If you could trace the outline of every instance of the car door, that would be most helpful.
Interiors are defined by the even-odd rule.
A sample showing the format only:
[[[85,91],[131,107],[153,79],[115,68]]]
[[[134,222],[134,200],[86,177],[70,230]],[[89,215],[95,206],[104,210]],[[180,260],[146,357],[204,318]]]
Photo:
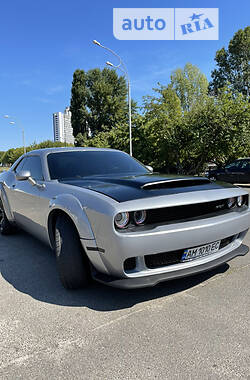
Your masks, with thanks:
[[[239,169],[239,176],[238,183],[241,184],[249,184],[250,182],[250,159],[244,159],[243,161],[242,159],[241,165]]]
[[[237,160],[225,166],[224,171],[218,174],[218,179],[224,181],[232,183],[238,183],[239,174],[239,170],[241,165],[241,160]]]
[[[44,189],[40,186],[32,185],[29,180],[18,180],[15,176],[15,180],[9,190],[9,199],[10,205],[14,215],[16,221],[22,228],[35,235],[39,234],[38,230],[42,228],[40,221],[40,207],[41,193]],[[35,155],[26,157],[17,167],[14,172],[16,174],[21,171],[30,171],[32,177],[38,184],[42,184],[44,180],[40,156]]]

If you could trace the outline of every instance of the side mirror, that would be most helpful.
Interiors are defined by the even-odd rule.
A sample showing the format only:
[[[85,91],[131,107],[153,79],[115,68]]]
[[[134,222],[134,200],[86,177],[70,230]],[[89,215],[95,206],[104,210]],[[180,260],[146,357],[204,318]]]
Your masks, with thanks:
[[[151,172],[153,172],[153,168],[149,165],[145,165],[147,169]]]
[[[16,173],[16,178],[19,182],[20,181],[28,180],[31,185],[33,186],[37,186],[38,188],[43,189],[46,187],[45,184],[40,184],[35,181],[31,176],[31,175],[30,171],[26,170],[21,170],[20,172]]]
[[[30,171],[26,170],[21,170],[21,171],[16,173],[16,178],[18,181],[22,181],[27,180],[31,177],[31,175]]]

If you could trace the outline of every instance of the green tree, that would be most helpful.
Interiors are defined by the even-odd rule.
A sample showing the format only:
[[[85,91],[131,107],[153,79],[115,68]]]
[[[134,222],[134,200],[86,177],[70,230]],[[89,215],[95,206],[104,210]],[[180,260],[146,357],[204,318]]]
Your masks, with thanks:
[[[23,153],[23,148],[12,148],[8,150],[7,150],[3,156],[2,159],[2,163],[5,165],[10,165],[14,163]]]
[[[170,85],[166,86],[160,85],[155,90],[154,96],[144,97],[143,111],[141,115],[134,111],[132,120],[133,142],[133,152],[135,157],[144,163],[152,165],[154,169],[163,172],[171,172],[190,175],[202,173],[207,162],[212,161],[219,163],[224,163],[237,157],[250,155],[250,103],[241,93],[233,91],[230,85],[219,89],[216,97],[207,94],[208,84],[206,78],[197,67],[187,64],[183,70],[178,69],[172,73]],[[106,147],[128,151],[129,147],[129,133],[126,117],[124,121],[117,121],[112,127],[104,125],[90,138],[80,132],[77,136],[78,145],[85,146]]]
[[[148,163],[156,169],[160,171],[164,169],[170,171],[172,167],[179,161],[179,143],[180,141],[177,136],[181,127],[182,113],[181,102],[172,86],[170,85],[166,87],[162,86],[154,90],[158,96],[152,97],[146,97],[144,100],[144,122],[141,127],[146,143],[144,143],[144,151],[148,160]]]
[[[190,112],[185,114],[183,118],[183,125],[187,136],[186,143],[182,145],[183,152],[182,169],[185,174],[196,174],[202,172],[206,163],[212,161],[218,163],[222,163],[248,154],[250,149],[249,139],[250,133],[250,106],[242,94],[234,95],[229,87],[225,87],[219,91],[217,98],[211,97],[206,99],[205,103],[196,105]]]
[[[23,155],[23,147],[19,147],[21,148],[12,148],[6,151],[3,156],[2,159],[2,163],[5,164],[13,164],[19,157]],[[34,143],[27,147],[26,148],[27,152],[37,149],[39,149],[57,147],[72,146],[71,144],[67,144],[59,142],[54,142],[50,140],[47,140],[40,143]]]
[[[216,156],[216,160],[224,163],[242,156],[249,156],[250,152],[250,104],[246,98],[240,93],[235,94],[230,88],[224,87],[219,92],[216,100],[216,104],[220,112],[220,118],[218,127],[221,131],[221,136],[220,141],[217,142],[218,154]]]
[[[0,165],[2,162],[2,160],[4,153],[5,155],[5,151],[0,151]]]
[[[73,79],[71,91],[71,101],[70,108],[72,113],[71,120],[73,131],[75,138],[79,133],[86,134],[87,130],[88,114],[87,105],[87,101],[88,97],[87,94],[88,90],[86,85],[87,77],[86,73],[82,70],[77,69],[73,75]]]
[[[208,82],[206,76],[201,72],[199,68],[189,63],[187,63],[183,69],[179,68],[172,72],[171,77],[171,87],[175,90],[177,95],[181,102],[182,110],[186,111],[190,110],[193,106],[199,102],[203,102],[208,92]]]
[[[127,91],[126,82],[124,77],[118,77],[116,71],[105,68],[103,70],[97,69],[93,69],[86,72],[79,70],[74,71],[71,94],[71,104],[70,108],[72,113],[72,125],[75,137],[79,134],[86,135],[89,127],[93,136],[98,132],[102,131],[103,127],[110,129],[117,124],[125,121],[127,114],[127,99],[126,101]],[[79,141],[80,136],[78,136]]]
[[[170,84],[169,86],[156,90],[160,96],[146,98],[144,106],[145,110],[145,121],[143,126],[145,139],[144,150],[148,159],[148,163],[160,171],[169,172],[177,172],[181,174],[195,174],[202,173],[207,162],[212,161],[219,163],[223,163],[241,156],[249,155],[250,151],[250,103],[240,94],[234,95],[230,88],[226,87],[219,91],[218,97],[205,96],[202,102],[197,101],[191,109],[183,112],[181,105],[181,101]]]
[[[241,92],[245,96],[250,97],[250,26],[248,26],[243,30],[238,30],[230,41],[227,49],[224,47],[216,52],[215,60],[216,62],[217,68],[213,70],[211,74],[212,80],[209,85],[210,93],[217,95],[220,88],[224,87],[228,82],[234,92]]]
[[[104,127],[100,132],[95,134],[93,137],[89,138],[80,134],[76,137],[78,147],[79,146],[92,147],[109,148],[121,150],[129,153],[129,131],[128,122],[123,122],[110,129]],[[143,159],[147,164],[148,158],[146,154],[146,139],[144,135],[143,125],[144,121],[144,116],[134,113],[132,116],[132,126],[133,148],[134,156],[139,159]]]

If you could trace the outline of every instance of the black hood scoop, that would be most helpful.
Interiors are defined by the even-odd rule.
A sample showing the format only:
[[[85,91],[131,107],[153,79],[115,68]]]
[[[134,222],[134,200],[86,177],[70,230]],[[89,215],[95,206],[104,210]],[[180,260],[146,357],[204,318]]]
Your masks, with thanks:
[[[153,182],[144,184],[144,185],[140,187],[145,190],[150,190],[165,189],[183,187],[198,186],[206,184],[209,184],[210,182],[208,179],[204,178],[196,178],[198,179],[191,178],[193,179],[188,178],[186,179],[181,178],[179,179],[173,179],[162,181]]]
[[[221,185],[215,183],[211,183],[208,179],[200,177],[184,177],[154,174],[147,175],[110,176],[95,176],[78,179],[61,180],[60,182],[83,188],[101,193],[114,199],[119,202],[123,202],[138,199],[181,193],[206,190],[222,189]],[[229,184],[224,184],[223,187],[233,187]]]

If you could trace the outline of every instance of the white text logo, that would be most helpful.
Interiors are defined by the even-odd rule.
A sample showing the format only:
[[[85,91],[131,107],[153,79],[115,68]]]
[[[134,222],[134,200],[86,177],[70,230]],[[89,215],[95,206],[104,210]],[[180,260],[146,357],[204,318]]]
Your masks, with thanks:
[[[116,38],[122,40],[218,40],[218,8],[113,8],[113,33]]]

